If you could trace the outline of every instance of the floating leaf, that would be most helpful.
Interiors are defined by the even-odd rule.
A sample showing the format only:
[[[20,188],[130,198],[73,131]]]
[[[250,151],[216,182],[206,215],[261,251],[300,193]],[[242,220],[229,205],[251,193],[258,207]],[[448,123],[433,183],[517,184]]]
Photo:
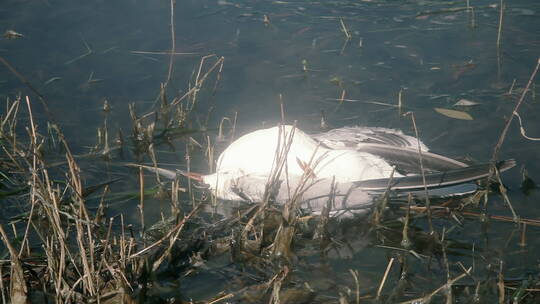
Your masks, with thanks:
[[[443,115],[451,118],[463,120],[473,120],[473,117],[469,114],[465,112],[447,109],[441,108],[434,108],[434,110]]]
[[[6,32],[4,34],[4,38],[10,40],[21,38],[22,38],[25,36],[13,30],[6,30]]]
[[[463,107],[474,106],[479,105],[480,103],[465,99],[461,99],[455,103],[454,106],[465,106]]]

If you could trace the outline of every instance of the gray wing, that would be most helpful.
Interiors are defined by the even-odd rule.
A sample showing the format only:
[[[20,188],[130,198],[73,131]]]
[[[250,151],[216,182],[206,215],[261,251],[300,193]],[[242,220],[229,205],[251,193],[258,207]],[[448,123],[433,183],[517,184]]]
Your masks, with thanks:
[[[370,153],[383,159],[392,165],[396,166],[397,170],[409,173],[419,174],[420,170],[419,153],[417,148],[411,148],[387,145],[383,144],[374,144],[364,143],[357,146],[357,151]],[[422,158],[423,164],[425,172],[444,171],[467,167],[468,165],[462,162],[437,154],[425,151],[421,154]]]
[[[418,149],[418,142],[416,138],[411,136],[405,135],[401,130],[375,127],[344,127],[342,128],[334,129],[327,132],[311,135],[314,139],[322,143],[326,146],[332,149],[354,149],[363,144],[376,144],[407,148]],[[420,146],[423,151],[428,151],[428,147],[420,141]]]

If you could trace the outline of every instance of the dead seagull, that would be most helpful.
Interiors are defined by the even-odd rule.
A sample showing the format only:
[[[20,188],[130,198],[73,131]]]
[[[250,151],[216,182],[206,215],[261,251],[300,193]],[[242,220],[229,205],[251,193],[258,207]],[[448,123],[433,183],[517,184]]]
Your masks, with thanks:
[[[476,188],[471,182],[489,176],[490,164],[470,165],[447,157],[429,152],[425,144],[413,137],[404,134],[398,130],[383,128],[357,127],[345,127],[314,135],[310,135],[291,125],[280,125],[275,127],[254,131],[239,138],[232,143],[221,153],[216,164],[216,172],[208,175],[199,175],[190,173],[189,177],[202,181],[218,199],[225,200],[257,202],[269,197],[278,203],[283,203],[293,198],[301,202],[303,207],[315,212],[319,212],[331,196],[334,211],[347,211],[362,210],[371,207],[375,195],[379,195],[389,189],[398,192],[409,192],[441,188],[445,189],[444,193],[450,195],[455,192],[470,192]],[[497,166],[500,171],[505,171],[515,166],[515,160],[500,161]],[[169,170],[144,167],[173,179],[177,172]],[[461,188],[454,186],[469,183],[469,187]],[[421,166],[424,170],[424,175],[421,174]],[[177,171],[186,176],[185,172]]]

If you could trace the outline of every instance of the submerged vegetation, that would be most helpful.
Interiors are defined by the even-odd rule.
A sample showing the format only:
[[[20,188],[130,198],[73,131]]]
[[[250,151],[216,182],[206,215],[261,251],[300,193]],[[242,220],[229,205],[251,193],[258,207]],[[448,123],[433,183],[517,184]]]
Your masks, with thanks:
[[[271,190],[284,167],[288,145],[287,140],[276,154],[276,164],[262,201],[245,204],[219,201],[190,177],[202,167],[212,172],[218,152],[238,135],[238,116],[221,117],[215,126],[211,122],[212,109],[202,108],[201,103],[217,94],[224,74],[225,58],[215,55],[203,56],[193,71],[185,90],[181,94],[169,88],[176,50],[173,0],[171,3],[171,49],[167,75],[149,112],[132,103],[122,108],[112,107],[105,98],[102,109],[103,122],[97,131],[93,147],[74,147],[44,95],[21,73],[1,56],[0,62],[25,85],[32,94],[6,98],[0,121],[0,201],[3,205],[0,226],[2,258],[0,262],[0,295],[3,303],[322,303],[537,303],[540,299],[540,274],[537,251],[526,264],[527,270],[517,267],[513,256],[526,251],[529,241],[527,231],[540,228],[540,220],[516,212],[495,165],[514,117],[523,125],[518,112],[528,93],[535,94],[534,83],[540,60],[517,98],[492,154],[493,171],[489,180],[483,181],[475,194],[462,197],[427,199],[412,196],[393,198],[388,191],[376,201],[371,213],[342,218],[332,217],[332,198],[320,214],[303,214],[299,207],[303,182],[285,205],[277,205],[272,200]],[[185,161],[180,164],[184,173],[166,181],[159,174],[145,173],[140,165],[158,168],[166,165],[160,159],[171,151],[180,153]],[[466,108],[479,104],[462,98],[456,105],[460,110],[433,108],[436,112],[452,119],[473,120]],[[337,18],[336,29],[344,43],[337,51],[342,54],[355,38],[347,18]],[[394,108],[419,136],[414,113],[406,112],[400,89],[397,105],[375,102],[367,102]],[[365,101],[351,99],[341,78],[333,75],[329,80],[339,91],[336,104]],[[126,126],[112,126],[110,116],[113,111],[125,112],[131,120],[130,132]],[[417,17],[473,10],[468,6],[418,12]],[[536,185],[523,168],[523,192],[534,191]],[[303,77],[316,70],[303,58],[301,72]],[[264,13],[262,23],[272,31],[274,19]],[[10,39],[24,39],[24,35],[11,30],[4,35]],[[66,66],[93,53],[85,41],[88,52],[67,62]],[[285,102],[280,98],[281,121],[286,123]],[[494,237],[503,248],[492,250]],[[87,84],[99,81],[92,73]],[[522,136],[534,141],[521,127]],[[507,96],[515,97],[513,84]],[[500,230],[511,230],[510,235],[502,235]],[[328,127],[323,116],[320,128]],[[147,216],[148,209],[159,216]],[[498,47],[502,30],[499,26]]]

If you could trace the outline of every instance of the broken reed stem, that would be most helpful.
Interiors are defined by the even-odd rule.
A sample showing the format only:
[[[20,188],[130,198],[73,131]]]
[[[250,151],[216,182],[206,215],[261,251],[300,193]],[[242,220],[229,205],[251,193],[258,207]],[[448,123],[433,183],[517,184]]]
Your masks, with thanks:
[[[241,239],[245,240],[249,231],[254,227],[253,225],[257,217],[264,212],[271,196],[271,190],[278,180],[281,175],[284,165],[286,166],[288,152],[291,146],[295,131],[295,124],[287,135],[282,123],[279,128],[278,137],[278,142],[276,146],[276,150],[274,152],[274,157],[269,176],[267,180],[263,199],[259,205],[258,209],[253,216],[249,219],[244,228],[241,235]],[[285,120],[284,113],[284,108],[281,96],[280,94],[280,104],[282,119],[283,122]],[[284,205],[283,209],[284,211],[288,208]]]
[[[340,18],[340,21],[341,29],[345,36],[347,41],[351,39],[351,35],[344,22],[342,18]]]
[[[186,216],[184,216],[182,220],[165,235],[160,239],[148,246],[140,250],[139,251],[128,256],[126,258],[132,259],[145,253],[169,239],[175,234],[177,238],[187,220],[189,220],[199,209],[200,205],[198,205]],[[122,238],[124,238],[123,229],[122,231]],[[175,243],[171,243],[170,246],[171,246]],[[123,217],[122,222],[123,224]]]
[[[143,168],[139,166],[139,195],[140,197],[138,209],[139,209],[139,213],[141,225],[141,237],[143,237],[145,232],[145,228],[144,209],[144,179]]]
[[[30,191],[30,198],[31,208],[23,239],[21,245],[18,257],[20,258],[22,256],[22,252],[25,247],[25,245],[28,240],[28,236],[30,227],[34,213],[36,203],[35,196],[35,188],[37,176],[36,164],[37,160],[36,133],[30,102],[28,96],[26,96],[26,101],[28,109],[32,132],[30,137],[30,144],[32,148],[32,183]]]
[[[2,303],[8,303],[7,299],[6,298],[5,291],[4,280],[2,279],[0,279],[0,290],[2,301]],[[2,269],[4,267],[0,267],[0,278],[2,278],[4,277]]]
[[[353,277],[355,282],[355,288],[356,304],[360,304],[360,289],[358,275],[358,271],[351,269],[349,269],[349,271]]]
[[[221,79],[221,76],[224,64],[224,60],[222,60],[218,71],[216,76],[216,80],[214,84],[214,86],[212,90],[212,96],[214,96],[216,94],[218,85]]]
[[[425,195],[428,220],[428,225],[430,230],[430,234],[434,234],[434,230],[432,222],[432,216],[430,200],[428,191],[423,163],[422,151],[417,127],[416,125],[414,113],[412,112],[408,112],[404,114],[405,116],[410,115],[415,133],[415,135],[417,142],[418,154],[419,158],[419,162],[424,188]]]
[[[199,71],[196,78],[195,85],[191,88],[181,97],[174,100],[170,105],[175,106],[187,97],[192,95],[192,101],[194,101],[197,93],[200,89],[202,85],[207,78],[217,67],[221,65],[224,60],[223,56],[219,58],[205,74],[201,78],[200,76],[204,63],[207,58],[215,57],[217,56],[212,54],[202,57],[199,67]],[[191,104],[188,110],[192,109],[194,104]]]
[[[285,113],[283,97],[281,93],[279,95],[279,104],[280,108],[281,122],[282,125],[285,125]]]
[[[215,304],[224,300],[229,299],[234,297],[234,294],[232,293],[228,293],[230,294],[223,295],[208,302],[206,303],[209,304]]]
[[[341,95],[339,101],[339,105],[342,105],[344,100],[346,96],[346,91],[344,88],[341,93]]]
[[[375,212],[373,213],[372,220],[372,224],[376,226],[378,226],[380,223],[382,219],[384,211],[388,202],[389,197],[391,189],[391,186],[393,182],[393,178],[395,171],[395,166],[393,166],[392,169],[390,176],[388,180],[387,186],[384,193],[382,197],[377,205]]]
[[[165,82],[164,87],[168,87],[167,86],[171,78],[173,70],[174,58],[174,54],[176,50],[175,33],[174,11],[175,4],[175,0],[170,0],[170,16],[171,38],[171,53],[169,59],[168,73],[167,78]]]
[[[0,137],[3,138],[4,136],[4,126],[8,123],[9,135],[13,139],[12,145],[15,146],[16,144],[16,135],[14,131],[14,125],[16,124],[18,111],[21,99],[19,95],[10,105],[9,99],[7,100],[6,105],[7,110],[4,115],[0,117],[3,118],[0,124]],[[12,159],[13,163],[16,163],[16,161]]]
[[[451,304],[453,303],[452,296],[452,292],[450,280],[450,268],[447,255],[446,248],[447,245],[445,239],[446,233],[446,229],[444,226],[443,229],[440,243],[441,245],[443,256],[443,260],[445,267],[447,279],[447,285],[448,287],[446,293],[446,302],[447,304]]]
[[[519,218],[513,207],[513,206],[507,194],[507,190],[502,181],[499,170],[495,167],[495,173],[497,180],[499,184],[499,191],[503,198],[505,202],[508,206],[513,216],[513,220],[516,224],[517,223],[519,222]]]
[[[469,13],[470,19],[470,27],[471,29],[475,29],[476,28],[475,13],[474,7],[471,7],[470,10],[470,15]]]
[[[326,203],[323,207],[320,215],[319,222],[316,229],[316,234],[320,241],[320,248],[323,249],[327,247],[327,245],[330,241],[330,236],[328,230],[328,224],[330,215],[330,211],[335,204],[336,188],[337,185],[335,181],[335,176],[332,179],[331,187],[329,195],[329,198]]]
[[[501,42],[502,32],[503,18],[505,5],[503,0],[500,0],[500,7],[499,22],[497,38],[497,42],[496,44],[498,49],[500,46]]]
[[[171,215],[176,218],[179,216],[181,211],[179,202],[180,182],[178,178],[178,176],[177,175],[173,181],[172,180],[171,187]]]
[[[411,242],[408,236],[409,223],[412,198],[413,198],[412,193],[408,192],[408,202],[406,214],[402,233],[402,240],[400,244],[403,248],[408,249],[411,247]]]
[[[9,251],[11,264],[10,283],[10,297],[11,303],[26,303],[28,291],[21,262],[15,249],[9,241],[9,238],[4,230],[2,225],[0,225],[0,235],[1,235],[5,245]],[[0,280],[4,280],[3,276]]]
[[[442,290],[446,288],[451,288],[452,285],[456,282],[460,280],[464,277],[468,275],[470,275],[471,267],[468,269],[463,273],[447,282],[447,283],[441,286],[429,294],[423,297],[403,302],[400,303],[402,304],[406,304],[425,303],[429,303],[432,298],[438,293]]]
[[[505,286],[503,272],[503,262],[501,259],[499,269],[497,287],[498,285],[498,296],[499,304],[504,304],[505,302]]]
[[[377,300],[379,299],[383,288],[385,284],[387,278],[392,266],[395,259],[396,258],[392,257],[389,262],[386,269],[383,277],[380,284],[378,289],[376,298]]]
[[[191,159],[190,148],[190,144],[188,141],[186,144],[185,156],[188,176],[191,176]],[[194,198],[192,188],[193,190],[192,180],[191,178],[187,178],[188,186],[188,192],[190,195],[190,199],[193,209],[195,206],[195,200]],[[212,188],[214,188],[214,191],[211,199],[212,207],[218,206],[217,205],[217,187],[219,180],[219,174],[216,180],[216,185]]]
[[[525,247],[526,245],[526,230],[527,226],[526,223],[523,223],[522,226],[521,235],[519,245],[521,247]]]
[[[220,122],[218,127],[218,131],[217,140],[220,141],[224,141],[226,137],[222,134],[224,134],[224,130],[223,132],[225,122],[227,122],[230,128],[232,125],[231,120],[227,117],[223,117]]]
[[[498,141],[494,149],[491,160],[491,167],[490,174],[488,180],[492,178],[495,172],[496,168],[496,164],[498,157],[499,152],[505,139],[511,123],[514,117],[514,113],[517,113],[520,107],[524,100],[526,95],[529,90],[532,83],[538,71],[540,64],[540,57],[539,57],[536,65],[529,79],[527,84],[520,97],[518,101],[506,123],[502,131]]]

